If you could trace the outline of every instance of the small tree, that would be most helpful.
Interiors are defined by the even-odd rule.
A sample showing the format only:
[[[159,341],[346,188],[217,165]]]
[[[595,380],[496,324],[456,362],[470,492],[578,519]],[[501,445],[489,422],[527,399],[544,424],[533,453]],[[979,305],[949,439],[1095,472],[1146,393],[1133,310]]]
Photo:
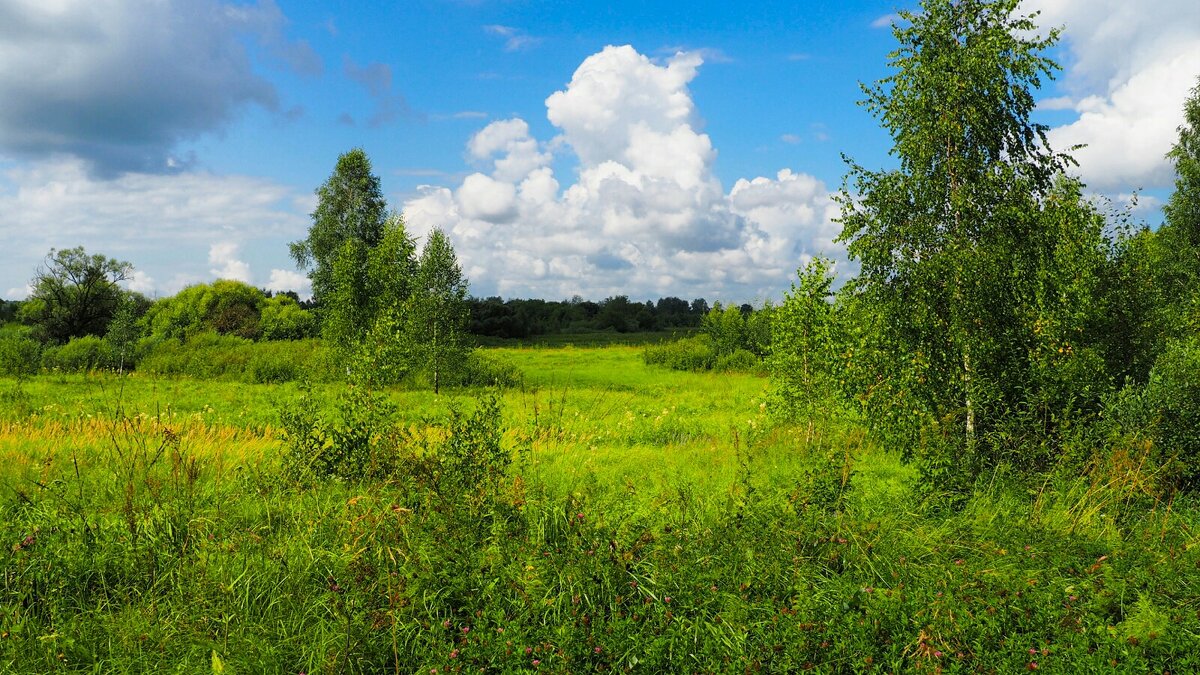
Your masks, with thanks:
[[[1093,303],[1086,284],[1074,284],[1054,269],[1060,250],[1102,246],[1085,213],[1056,207],[1055,200],[1079,200],[1078,190],[1056,187],[1058,178],[1073,160],[1048,148],[1044,126],[1032,121],[1035,91],[1058,67],[1042,53],[1056,43],[1057,30],[1038,38],[1032,17],[1018,14],[1019,0],[923,0],[920,14],[901,13],[909,25],[892,29],[900,47],[889,56],[894,73],[866,91],[866,106],[892,135],[898,169],[872,172],[854,164],[841,199],[842,239],[863,268],[852,289],[879,317],[879,344],[889,358],[879,360],[887,369],[867,391],[893,391],[893,405],[873,408],[872,422],[894,444],[919,455],[930,483],[963,493],[981,471],[1010,458],[1015,447],[1002,439],[1014,428],[1012,421],[1045,399],[1037,381],[1040,355],[1035,351],[1047,318],[1055,318],[1057,334],[1078,336],[1085,312],[1076,317],[1059,310],[1063,292],[1076,293],[1081,303]]]
[[[364,150],[356,148],[339,157],[333,173],[317,190],[318,206],[311,215],[313,221],[306,239],[290,244],[291,254],[300,269],[308,271],[312,283],[313,297],[319,308],[324,328],[329,326],[327,335],[336,345],[346,348],[359,341],[371,327],[373,319],[368,260],[370,251],[381,243],[385,237],[388,213],[379,178],[372,173],[370,162]]]
[[[36,326],[36,332],[43,341],[64,343],[73,338],[88,335],[103,336],[120,304],[122,293],[118,283],[129,278],[134,270],[131,264],[97,254],[88,255],[82,247],[60,250],[51,249],[32,282],[33,290],[30,298],[21,308],[22,318]]]
[[[777,393],[786,411],[792,414],[805,415],[813,413],[818,402],[836,397],[836,393],[830,375],[836,367],[835,342],[833,324],[833,307],[830,302],[833,278],[831,260],[815,258],[797,272],[799,284],[793,283],[783,302],[773,315],[771,368]]]
[[[435,393],[439,393],[442,380],[447,372],[461,365],[470,349],[466,342],[466,327],[469,320],[469,308],[466,301],[468,286],[449,240],[441,230],[435,229],[430,234],[421,253],[417,269],[415,287],[409,303],[410,344],[417,363],[426,365],[432,375]]]

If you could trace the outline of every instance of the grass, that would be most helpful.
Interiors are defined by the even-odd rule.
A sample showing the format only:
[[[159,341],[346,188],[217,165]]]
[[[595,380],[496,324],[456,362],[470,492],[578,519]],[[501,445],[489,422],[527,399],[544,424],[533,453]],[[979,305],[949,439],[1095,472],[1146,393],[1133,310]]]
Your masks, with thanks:
[[[1194,504],[1141,504],[1117,498],[1129,481],[1117,466],[1103,480],[1061,479],[1031,487],[999,475],[958,513],[941,513],[915,501],[910,467],[875,447],[852,419],[830,418],[797,427],[773,422],[766,380],[745,374],[696,374],[646,367],[637,346],[496,348],[491,355],[519,366],[525,385],[501,393],[500,434],[514,464],[453,491],[441,477],[406,464],[387,480],[295,482],[283,476],[279,410],[299,395],[299,386],[83,375],[0,380],[0,672],[748,672],[839,672],[1192,671],[1200,667],[1193,648],[1200,635],[1200,518]],[[398,427],[419,436],[482,392],[387,391]],[[345,385],[317,384],[314,395],[332,402]]]

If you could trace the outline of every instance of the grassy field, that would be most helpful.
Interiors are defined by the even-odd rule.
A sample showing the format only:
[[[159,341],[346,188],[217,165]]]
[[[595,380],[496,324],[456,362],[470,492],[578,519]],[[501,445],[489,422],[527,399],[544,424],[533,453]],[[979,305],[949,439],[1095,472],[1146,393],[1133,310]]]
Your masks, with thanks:
[[[196,672],[212,673],[421,672],[980,672],[1188,672],[1200,669],[1200,517],[1194,505],[1146,503],[1138,497],[1135,453],[1096,470],[1092,478],[1063,477],[1032,488],[997,476],[960,512],[942,513],[917,501],[909,467],[873,446],[853,419],[830,418],[795,426],[773,421],[767,380],[742,374],[693,374],[646,367],[634,345],[490,348],[491,355],[521,368],[525,384],[499,393],[498,443],[512,464],[457,482],[424,452],[460,432],[451,421],[485,409],[487,392],[388,391],[388,432],[415,451],[388,476],[361,481],[293,480],[286,472],[281,413],[302,395],[300,385],[256,385],[104,375],[50,376],[0,383],[0,672]],[[346,385],[315,386],[313,397],[332,410]]]

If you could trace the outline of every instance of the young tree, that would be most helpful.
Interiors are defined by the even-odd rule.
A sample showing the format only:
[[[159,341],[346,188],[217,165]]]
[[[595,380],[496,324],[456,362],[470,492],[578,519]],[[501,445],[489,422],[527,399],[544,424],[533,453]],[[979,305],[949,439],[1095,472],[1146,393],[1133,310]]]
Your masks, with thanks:
[[[316,191],[318,203],[307,238],[290,244],[291,254],[300,269],[309,271],[314,299],[320,309],[323,324],[330,326],[329,336],[338,346],[346,347],[360,339],[370,327],[372,318],[368,262],[369,252],[384,240],[388,215],[378,176],[372,174],[370,161],[362,149],[356,148],[339,157],[333,173]]]
[[[899,168],[874,172],[852,163],[841,201],[842,237],[863,267],[853,289],[880,313],[880,344],[890,353],[888,378],[893,391],[906,393],[901,416],[892,411],[873,420],[893,433],[892,440],[909,451],[935,434],[941,445],[926,467],[933,476],[957,472],[960,487],[993,459],[976,454],[976,442],[1021,404],[1029,368],[1029,347],[1033,331],[1026,310],[1044,263],[1051,258],[1055,243],[1044,227],[1042,204],[1071,159],[1048,149],[1044,126],[1031,122],[1035,91],[1058,67],[1041,54],[1056,42],[1058,31],[1036,38],[1033,18],[1017,14],[1019,0],[924,0],[921,13],[900,15],[909,24],[892,27],[900,47],[888,57],[895,73],[866,90],[865,105],[891,134]]]
[[[58,250],[52,249],[34,279],[32,297],[21,307],[22,318],[36,325],[36,331],[43,340],[63,344],[72,338],[88,335],[103,336],[121,301],[122,293],[118,283],[129,278],[134,270],[131,264],[97,254],[87,255],[83,247]]]
[[[416,283],[409,304],[410,343],[417,363],[424,364],[432,375],[435,393],[439,392],[442,379],[449,370],[461,365],[469,349],[465,333],[470,311],[466,302],[468,286],[449,240],[441,230],[435,229],[430,234],[422,250],[416,272]]]

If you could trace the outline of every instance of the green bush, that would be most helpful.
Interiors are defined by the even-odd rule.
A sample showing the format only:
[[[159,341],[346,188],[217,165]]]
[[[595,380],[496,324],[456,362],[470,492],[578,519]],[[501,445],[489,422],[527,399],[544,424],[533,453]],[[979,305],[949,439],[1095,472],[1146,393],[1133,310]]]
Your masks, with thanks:
[[[465,366],[461,370],[461,379],[457,384],[466,387],[512,387],[519,386],[524,380],[524,375],[521,370],[511,363],[495,356],[484,353],[480,350],[472,350],[466,360]]]
[[[716,352],[708,335],[699,335],[669,342],[647,346],[643,352],[643,361],[648,365],[658,365],[677,370],[697,372],[712,370],[716,364]]]
[[[101,338],[89,335],[72,339],[64,345],[47,347],[42,354],[42,367],[47,370],[57,370],[65,372],[88,372],[111,367],[113,362],[111,348]]]
[[[19,332],[10,332],[0,337],[0,375],[29,375],[34,374],[38,371],[41,355],[41,346],[39,342]]]
[[[157,340],[144,340],[139,347],[139,370],[148,373],[176,377],[182,376],[200,379],[217,379],[256,383],[273,383],[291,381],[307,378],[322,380],[332,379],[325,371],[333,366],[325,361],[323,347],[316,340],[294,341],[254,342],[245,338],[208,332],[199,334],[185,341],[175,339]]]
[[[732,371],[751,372],[756,372],[764,370],[763,362],[759,357],[749,351],[739,348],[732,352],[718,357],[713,369],[724,372]]]
[[[1160,461],[1167,466],[1168,472],[1181,488],[1192,489],[1200,488],[1200,337],[1185,341],[1174,342],[1157,358],[1144,393],[1146,406],[1153,415],[1153,436]]]

